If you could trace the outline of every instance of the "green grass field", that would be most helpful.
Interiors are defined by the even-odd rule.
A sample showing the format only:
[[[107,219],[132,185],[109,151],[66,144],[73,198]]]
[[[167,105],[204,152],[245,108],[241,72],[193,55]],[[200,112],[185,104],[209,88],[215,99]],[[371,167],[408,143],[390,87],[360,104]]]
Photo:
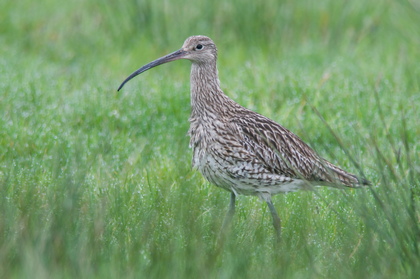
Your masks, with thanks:
[[[420,3],[416,1],[274,1],[176,1],[23,0],[0,2],[0,278],[416,278],[420,272],[420,124]],[[190,62],[179,61],[151,70],[132,81],[120,92],[115,91],[125,77],[142,65],[179,48],[189,35],[209,35],[219,47],[219,75],[225,92],[240,104],[267,116],[295,132],[325,158],[357,174],[363,173],[373,183],[372,187],[356,190],[319,189],[313,192],[299,192],[276,196],[272,199],[283,221],[282,243],[276,246],[269,210],[255,197],[239,197],[231,231],[225,243],[218,245],[217,239],[230,198],[229,193],[206,182],[199,172],[191,169],[191,152],[188,148],[189,84]]]

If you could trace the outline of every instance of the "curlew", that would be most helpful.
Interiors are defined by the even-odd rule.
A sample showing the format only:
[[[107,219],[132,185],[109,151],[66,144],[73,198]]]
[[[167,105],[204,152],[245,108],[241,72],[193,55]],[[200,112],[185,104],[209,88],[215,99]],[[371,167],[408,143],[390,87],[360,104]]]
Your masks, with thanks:
[[[190,128],[188,133],[190,137],[190,146],[193,150],[192,164],[209,182],[230,192],[231,198],[229,208],[223,226],[229,224],[235,211],[235,200],[237,195],[256,195],[266,202],[271,213],[276,236],[280,239],[281,227],[281,221],[273,204],[271,197],[278,193],[295,191],[301,189],[309,189],[313,186],[336,186],[359,187],[370,183],[366,180],[345,171],[322,158],[296,135],[272,120],[266,117],[241,106],[225,95],[220,86],[216,62],[217,58],[217,47],[211,39],[205,36],[190,36],[184,43],[181,49],[158,59],[140,68],[125,79],[118,89],[118,91],[130,80],[136,76],[156,66],[179,59],[186,59],[192,62],[190,81],[191,91],[191,105]]]

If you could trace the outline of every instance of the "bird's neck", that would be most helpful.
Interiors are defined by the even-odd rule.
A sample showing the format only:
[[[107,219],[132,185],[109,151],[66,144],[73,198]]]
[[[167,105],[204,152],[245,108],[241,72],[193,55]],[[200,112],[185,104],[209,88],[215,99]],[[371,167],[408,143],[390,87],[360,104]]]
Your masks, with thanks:
[[[203,112],[208,112],[217,113],[217,107],[223,102],[226,97],[220,87],[220,82],[218,76],[218,72],[217,68],[216,63],[193,63],[191,70],[191,76],[190,80],[191,84],[191,98],[192,114],[199,114]]]

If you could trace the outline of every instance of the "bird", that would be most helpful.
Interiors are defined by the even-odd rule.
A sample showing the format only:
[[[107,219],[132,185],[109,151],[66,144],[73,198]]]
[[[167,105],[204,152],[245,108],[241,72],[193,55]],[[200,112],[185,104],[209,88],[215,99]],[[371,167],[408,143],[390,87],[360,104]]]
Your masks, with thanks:
[[[189,36],[180,49],[153,61],[136,70],[123,81],[118,89],[119,92],[129,80],[146,71],[162,64],[181,59],[191,60],[190,87],[191,109],[189,134],[190,138],[189,146],[192,150],[192,166],[196,169],[211,183],[230,192],[230,204],[221,229],[229,225],[235,212],[235,203],[237,195],[257,196],[267,203],[271,215],[276,236],[280,240],[281,232],[281,220],[272,201],[272,195],[300,190],[309,190],[316,186],[347,187],[356,188],[371,184],[363,177],[361,178],[344,170],[321,157],[307,144],[296,135],[271,119],[240,105],[230,98],[222,91],[219,80],[217,64],[218,51],[214,41],[205,35]]]

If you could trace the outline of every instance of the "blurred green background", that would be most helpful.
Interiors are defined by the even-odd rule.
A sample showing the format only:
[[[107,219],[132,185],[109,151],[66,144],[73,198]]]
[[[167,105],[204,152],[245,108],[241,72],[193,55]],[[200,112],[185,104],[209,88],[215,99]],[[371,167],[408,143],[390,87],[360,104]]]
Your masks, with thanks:
[[[395,1],[273,1],[110,1],[81,0],[65,1],[5,1],[0,2],[0,278],[137,278],[141,277],[216,278],[416,278],[420,271],[419,238],[420,129],[418,124],[420,100],[420,2],[415,0]],[[117,93],[117,86],[135,69],[180,47],[187,37],[198,34],[210,36],[218,46],[220,79],[226,94],[242,105],[269,117],[293,131],[329,160],[355,173],[362,171],[374,185],[366,189],[342,191],[322,188],[314,192],[300,192],[277,196],[273,199],[283,222],[283,242],[278,246],[273,245],[274,235],[268,210],[256,197],[240,197],[231,233],[225,243],[218,245],[217,238],[229,201],[229,194],[205,181],[199,173],[191,169],[191,152],[188,148],[189,84],[189,61],[175,62],[152,70],[138,77]]]

